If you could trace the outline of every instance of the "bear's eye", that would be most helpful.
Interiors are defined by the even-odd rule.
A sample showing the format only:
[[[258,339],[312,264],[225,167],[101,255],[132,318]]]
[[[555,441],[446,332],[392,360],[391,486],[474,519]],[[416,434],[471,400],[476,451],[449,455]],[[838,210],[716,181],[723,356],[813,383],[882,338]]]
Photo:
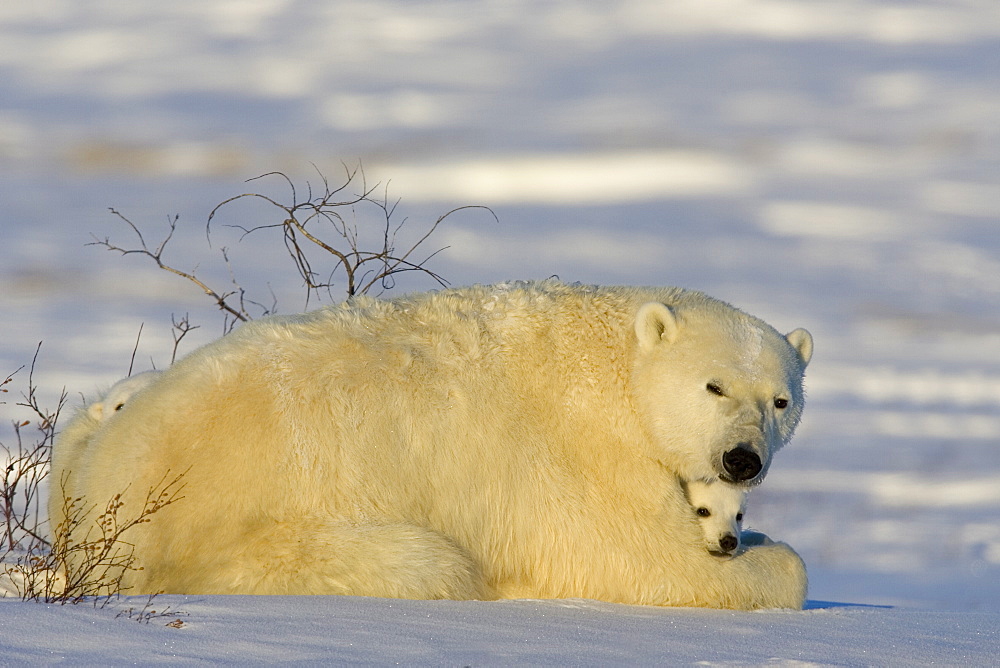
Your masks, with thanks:
[[[780,410],[787,408],[788,404],[788,400],[783,398],[774,398],[774,404],[775,408]]]
[[[725,396],[724,392],[718,384],[711,382],[706,385],[706,390],[715,395],[720,396]]]
[[[738,513],[736,516],[736,521],[738,522],[742,522],[743,518],[743,513]]]
[[[116,405],[114,408],[115,411],[118,411],[122,409],[124,405],[124,402]]]
[[[709,509],[704,507],[701,507],[696,510],[697,515],[701,517],[708,517],[712,514]]]

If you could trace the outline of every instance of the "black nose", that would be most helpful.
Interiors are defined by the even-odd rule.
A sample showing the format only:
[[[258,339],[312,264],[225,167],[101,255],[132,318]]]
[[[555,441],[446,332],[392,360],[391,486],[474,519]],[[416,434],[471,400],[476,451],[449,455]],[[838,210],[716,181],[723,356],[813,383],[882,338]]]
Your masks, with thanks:
[[[723,456],[723,465],[726,471],[732,476],[734,481],[742,481],[749,480],[757,476],[760,472],[762,468],[761,460],[757,454],[747,449],[741,447],[737,447],[727,452]]]
[[[734,552],[738,546],[738,540],[733,534],[727,534],[720,539],[719,544],[721,550],[725,552]]]

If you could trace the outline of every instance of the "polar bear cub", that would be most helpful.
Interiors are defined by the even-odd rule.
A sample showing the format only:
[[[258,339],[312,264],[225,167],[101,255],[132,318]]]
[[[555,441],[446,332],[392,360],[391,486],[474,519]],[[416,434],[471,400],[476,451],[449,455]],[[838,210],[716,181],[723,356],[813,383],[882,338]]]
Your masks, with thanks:
[[[85,466],[89,444],[104,422],[125,406],[134,396],[160,378],[161,371],[152,370],[136,374],[118,381],[107,390],[100,399],[80,409],[74,418],[62,432],[52,454],[52,468],[61,472],[59,479],[55,483],[61,493],[50,493],[49,506],[50,528],[50,540],[55,541],[57,537],[52,532],[66,530],[64,523],[67,510],[82,492],[77,469]],[[22,565],[0,565],[0,598],[25,595],[29,590],[47,592],[62,592],[66,586],[65,574],[61,569],[51,570]]]
[[[94,456],[90,445],[108,424],[110,418],[116,414],[141,391],[150,386],[161,376],[161,372],[155,370],[136,374],[118,381],[102,394],[98,400],[80,408],[59,435],[52,450],[52,471],[57,471],[50,489],[49,502],[50,531],[56,531],[64,521],[68,502],[75,500],[83,494],[83,471]]]
[[[122,409],[125,404],[136,394],[154,382],[162,372],[156,370],[152,370],[130,376],[115,383],[105,394],[102,399],[89,405],[87,408],[89,415],[99,422],[107,419],[116,412]]]
[[[740,546],[740,537],[748,490],[714,479],[712,480],[689,480],[684,483],[685,492],[703,531],[707,549],[714,554],[732,556]]]

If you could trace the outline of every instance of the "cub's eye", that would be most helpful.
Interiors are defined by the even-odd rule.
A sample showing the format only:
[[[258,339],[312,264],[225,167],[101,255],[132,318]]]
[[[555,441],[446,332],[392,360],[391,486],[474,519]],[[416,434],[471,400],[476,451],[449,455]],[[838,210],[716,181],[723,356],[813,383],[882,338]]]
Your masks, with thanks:
[[[774,405],[776,409],[783,409],[787,408],[788,404],[788,400],[783,398],[776,398],[774,401]]]
[[[738,513],[736,516],[737,523],[738,522],[742,522],[743,518],[743,513]]]
[[[704,507],[701,507],[696,510],[697,515],[701,517],[708,517],[712,514],[709,509]]]
[[[706,390],[716,395],[721,396],[726,396],[720,386],[714,383],[708,383],[706,386]]]

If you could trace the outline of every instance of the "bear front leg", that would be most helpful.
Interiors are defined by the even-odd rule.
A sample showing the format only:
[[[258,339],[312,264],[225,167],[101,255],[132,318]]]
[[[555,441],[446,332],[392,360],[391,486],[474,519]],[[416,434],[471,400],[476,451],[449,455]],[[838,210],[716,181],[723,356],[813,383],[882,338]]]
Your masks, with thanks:
[[[672,606],[681,606],[744,610],[783,608],[790,609],[801,609],[805,602],[807,581],[805,565],[799,556],[786,544],[773,542],[762,534],[757,534],[762,544],[743,549],[731,558],[713,556],[698,543],[687,550],[673,552],[662,566],[666,569],[656,579],[660,588],[638,602]]]
[[[717,561],[722,577],[718,594],[724,608],[747,609],[787,608],[792,609],[802,609],[806,599],[808,581],[804,562],[788,544],[772,542],[765,534],[754,534],[745,550],[731,559]]]

